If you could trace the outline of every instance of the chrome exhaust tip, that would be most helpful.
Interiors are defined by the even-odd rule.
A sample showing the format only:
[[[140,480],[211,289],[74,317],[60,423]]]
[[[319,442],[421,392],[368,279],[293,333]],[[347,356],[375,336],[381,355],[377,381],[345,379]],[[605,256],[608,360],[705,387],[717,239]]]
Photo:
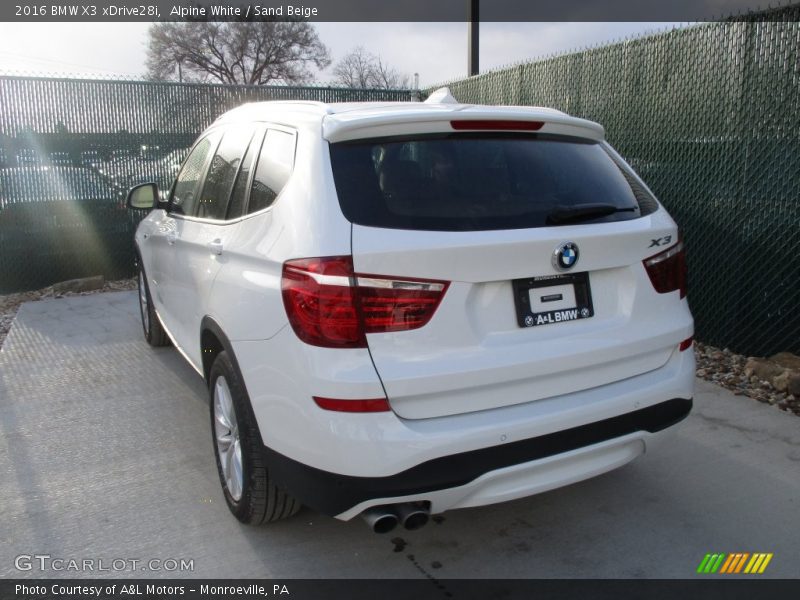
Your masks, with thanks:
[[[430,510],[426,503],[413,503],[411,504],[402,504],[397,506],[397,515],[404,528],[411,531],[420,529],[427,524],[430,514]]]
[[[374,533],[382,534],[392,531],[398,524],[399,520],[398,516],[391,507],[373,507],[363,512],[361,516]]]

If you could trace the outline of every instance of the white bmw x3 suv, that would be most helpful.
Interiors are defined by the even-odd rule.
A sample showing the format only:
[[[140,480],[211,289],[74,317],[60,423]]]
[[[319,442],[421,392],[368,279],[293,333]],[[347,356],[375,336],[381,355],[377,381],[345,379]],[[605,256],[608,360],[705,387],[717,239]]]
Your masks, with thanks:
[[[269,102],[248,104],[224,114],[198,138],[164,201],[154,183],[133,187],[127,201],[133,209],[152,209],[135,232],[142,320],[146,341],[157,346],[172,342],[209,385],[213,439],[223,491],[232,513],[244,523],[262,523],[290,516],[303,505],[346,521],[362,513],[376,531],[423,526],[431,513],[510,500],[556,488],[615,469],[642,454],[691,411],[694,384],[693,321],[686,297],[685,253],[675,223],[636,174],[605,141],[602,126],[547,108],[459,105],[443,90],[424,103],[361,103]]]

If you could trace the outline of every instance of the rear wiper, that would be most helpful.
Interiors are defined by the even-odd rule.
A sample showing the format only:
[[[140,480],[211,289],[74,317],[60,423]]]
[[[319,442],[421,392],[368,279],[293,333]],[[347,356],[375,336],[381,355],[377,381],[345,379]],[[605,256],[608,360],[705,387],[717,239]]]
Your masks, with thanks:
[[[611,204],[599,203],[589,203],[585,204],[579,204],[566,207],[557,207],[546,216],[547,224],[557,225],[567,223],[579,222],[603,217],[620,212],[634,212],[639,209],[635,206],[629,207],[619,207]]]

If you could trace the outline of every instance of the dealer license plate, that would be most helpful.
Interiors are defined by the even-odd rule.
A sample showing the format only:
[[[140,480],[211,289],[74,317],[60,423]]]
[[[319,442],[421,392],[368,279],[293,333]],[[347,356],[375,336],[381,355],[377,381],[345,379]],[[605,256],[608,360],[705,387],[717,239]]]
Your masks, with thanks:
[[[594,316],[588,272],[549,276],[512,280],[518,323],[520,327],[533,327],[588,318]]]

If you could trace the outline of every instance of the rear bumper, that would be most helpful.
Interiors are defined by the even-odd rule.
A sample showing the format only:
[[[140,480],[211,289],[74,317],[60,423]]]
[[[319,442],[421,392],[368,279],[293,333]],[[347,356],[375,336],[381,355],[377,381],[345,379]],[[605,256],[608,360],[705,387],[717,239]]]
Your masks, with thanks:
[[[265,449],[271,478],[304,504],[322,513],[344,519],[351,518],[369,506],[402,500],[429,500],[434,513],[457,507],[481,505],[533,494],[584,479],[623,465],[645,451],[645,445],[659,433],[684,419],[692,408],[692,399],[674,398],[648,407],[580,426],[517,441],[436,458],[389,476],[362,477],[337,474],[306,465],[269,448]]]
[[[354,414],[322,410],[313,401],[311,396],[318,395],[334,398],[376,398],[385,395],[367,351],[362,349],[344,350],[311,347],[298,341],[289,327],[270,340],[232,343],[265,445],[281,455],[319,470],[357,479],[390,477],[437,459],[531,439],[613,418],[653,406],[674,398],[693,398],[695,363],[692,351],[679,352],[676,346],[670,360],[662,368],[627,379],[577,392],[499,408],[430,419],[403,419],[393,412]],[[501,394],[493,386],[483,390],[487,394]]]

